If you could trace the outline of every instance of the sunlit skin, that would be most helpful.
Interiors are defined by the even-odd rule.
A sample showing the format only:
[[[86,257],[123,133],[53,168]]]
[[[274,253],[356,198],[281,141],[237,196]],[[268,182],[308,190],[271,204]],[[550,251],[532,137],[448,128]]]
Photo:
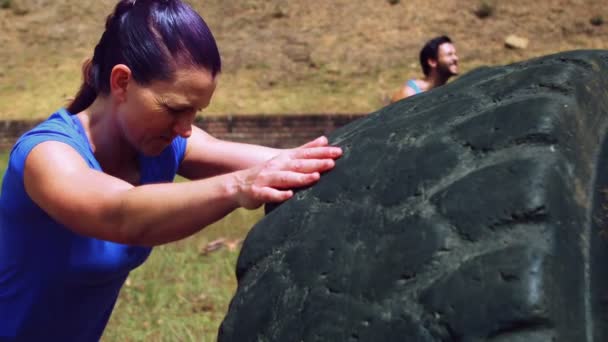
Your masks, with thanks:
[[[216,139],[192,124],[196,113],[208,106],[218,81],[206,70],[188,68],[178,69],[171,80],[142,85],[136,83],[127,65],[116,65],[111,72],[109,94],[97,97],[93,104],[78,114],[97,160],[104,172],[93,170],[73,148],[59,141],[46,141],[33,148],[25,161],[24,182],[28,196],[55,220],[77,233],[89,237],[133,245],[153,246],[181,239],[193,234],[239,207],[254,209],[265,203],[285,201],[293,196],[293,189],[308,186],[318,181],[322,173],[331,170],[342,153],[339,147],[329,146],[327,138],[320,137],[294,149],[277,149],[256,145],[237,143]],[[140,185],[139,155],[158,155],[178,136],[187,138],[186,149],[177,173],[193,181],[185,183],[165,183]]]
[[[427,91],[445,84],[451,76],[458,75],[459,71],[458,58],[455,46],[450,43],[444,43],[439,46],[436,60],[431,58],[427,60],[430,70],[429,74],[422,78],[413,80],[421,91]],[[392,103],[416,94],[416,90],[408,86],[404,85],[390,98]]]

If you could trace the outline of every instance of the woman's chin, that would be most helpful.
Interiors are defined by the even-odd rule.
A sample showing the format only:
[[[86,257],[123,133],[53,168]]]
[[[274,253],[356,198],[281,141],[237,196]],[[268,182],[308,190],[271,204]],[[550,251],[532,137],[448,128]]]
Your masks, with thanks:
[[[161,138],[154,141],[144,145],[140,148],[140,153],[146,156],[152,157],[160,155],[171,143],[171,140]]]

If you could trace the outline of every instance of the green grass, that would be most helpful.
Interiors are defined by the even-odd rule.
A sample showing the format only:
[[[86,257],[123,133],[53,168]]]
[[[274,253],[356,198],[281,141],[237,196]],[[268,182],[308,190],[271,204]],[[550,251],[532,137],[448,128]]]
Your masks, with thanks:
[[[29,67],[19,65],[4,71],[4,82],[0,83],[0,116],[3,120],[10,119],[19,119],[46,118],[60,107],[66,106],[69,99],[74,96],[78,89],[81,81],[80,66],[81,61],[74,58],[60,61],[52,60],[57,57],[48,57],[52,61],[48,63],[33,58]],[[14,106],[9,105],[14,102]]]
[[[234,270],[240,247],[233,250],[224,247],[214,252],[204,253],[204,249],[209,242],[222,238],[228,241],[237,241],[244,238],[249,230],[263,215],[263,209],[252,211],[239,209],[195,235],[183,240],[155,248],[152,254],[144,264],[132,272],[121,292],[114,311],[103,337],[102,341],[216,341],[217,331],[236,288]],[[9,152],[0,152],[0,177],[4,176]]]
[[[0,151],[0,188],[1,190],[1,186],[6,169],[8,158],[8,156],[9,152],[5,151]]]
[[[157,247],[146,263],[131,273],[128,284],[123,287],[113,314],[104,335],[103,341],[216,341],[217,331],[236,288],[236,280],[234,274],[236,260],[238,256],[238,249],[231,251],[226,248],[207,254],[202,252],[207,243],[221,237],[229,241],[244,238],[250,227],[264,215],[261,210],[255,211],[237,210],[222,220],[204,229],[201,233],[179,242]]]
[[[236,113],[243,114],[323,113],[327,112],[338,113],[368,113],[382,107],[384,98],[390,97],[395,87],[402,79],[401,70],[380,70],[377,75],[362,75],[356,78],[319,72],[311,74],[307,80],[263,87],[256,85],[255,80],[261,78],[263,73],[258,70],[248,70],[235,74],[221,75],[216,91],[209,107],[204,110],[205,115],[232,114]],[[53,62],[33,60],[31,65],[27,67],[18,66],[4,71],[4,82],[0,82],[0,119],[37,119],[46,118],[60,107],[65,106],[78,90],[81,80],[79,59],[73,58]],[[239,96],[235,96],[234,89],[239,89]]]
[[[263,215],[263,209],[253,211],[238,209],[223,219],[203,229],[200,233],[183,240],[155,248],[149,259],[140,267],[132,272],[122,290],[102,341],[217,341],[217,332],[227,310],[230,301],[236,289],[235,266],[240,246],[232,251],[226,246],[216,251],[205,253],[205,247],[211,242],[218,239],[234,242],[244,239],[249,230]],[[187,181],[178,176],[175,181],[182,182]]]

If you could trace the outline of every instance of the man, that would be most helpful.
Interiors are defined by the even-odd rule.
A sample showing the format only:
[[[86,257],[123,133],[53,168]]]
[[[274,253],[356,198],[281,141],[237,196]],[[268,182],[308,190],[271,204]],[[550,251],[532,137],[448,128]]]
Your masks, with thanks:
[[[409,79],[392,97],[390,102],[395,102],[402,99],[434,88],[442,85],[446,83],[450,77],[458,74],[458,57],[456,54],[456,50],[450,38],[446,36],[440,36],[430,40],[425,44],[420,53],[420,62],[424,76],[422,79]]]

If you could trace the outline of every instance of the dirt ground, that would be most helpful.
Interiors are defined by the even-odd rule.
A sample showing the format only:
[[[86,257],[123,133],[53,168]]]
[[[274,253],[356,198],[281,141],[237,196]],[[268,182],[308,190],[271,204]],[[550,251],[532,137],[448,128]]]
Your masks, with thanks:
[[[418,53],[425,40],[437,35],[447,34],[456,42],[463,73],[481,65],[505,64],[550,53],[574,49],[608,49],[608,0],[512,0],[508,1],[452,0],[366,0],[352,1],[288,0],[190,1],[209,24],[218,41],[224,64],[221,84],[209,112],[216,113],[368,112],[382,106],[386,98],[407,78],[419,76]],[[92,50],[102,31],[104,18],[111,10],[116,1],[36,0],[0,0],[6,8],[0,11],[0,117],[27,117],[44,115],[74,93],[79,83],[79,64]],[[529,39],[529,47],[519,50],[506,48],[503,41],[510,33]],[[484,6],[492,13],[481,19],[476,13]]]

